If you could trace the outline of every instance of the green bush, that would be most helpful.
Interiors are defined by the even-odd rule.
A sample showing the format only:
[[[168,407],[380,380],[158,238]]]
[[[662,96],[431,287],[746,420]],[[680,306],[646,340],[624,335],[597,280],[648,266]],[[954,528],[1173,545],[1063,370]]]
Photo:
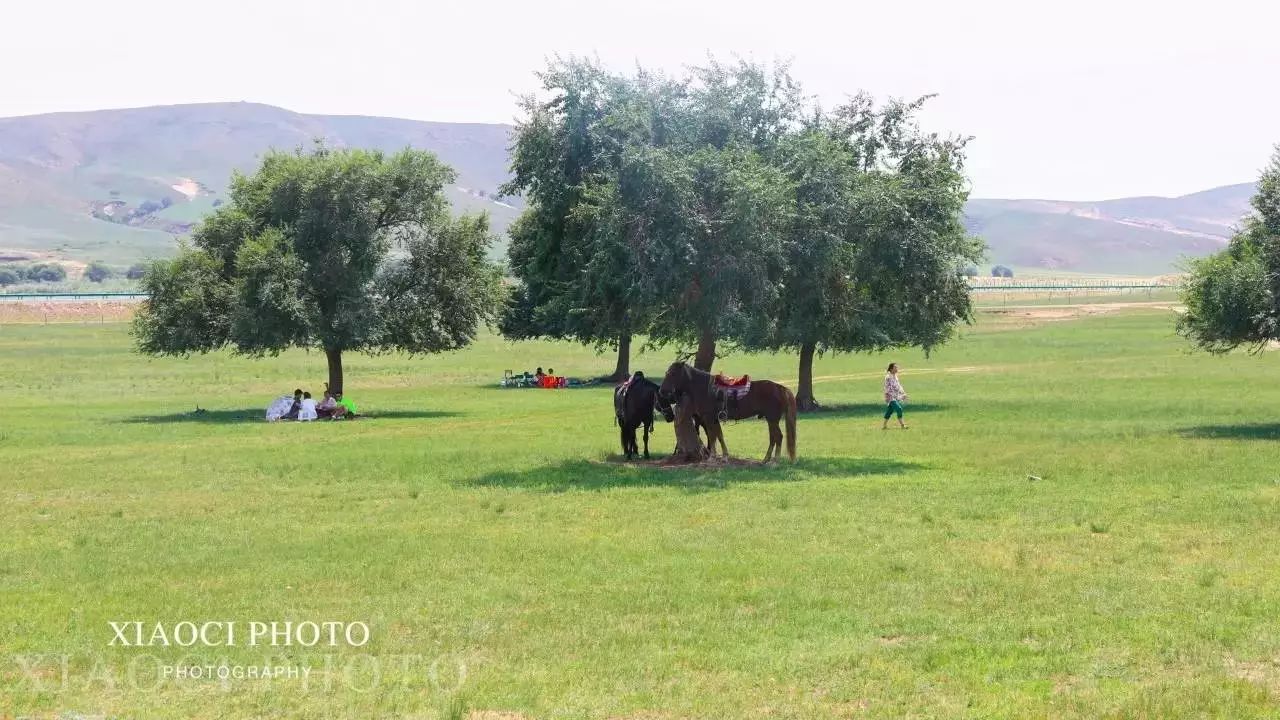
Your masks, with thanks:
[[[39,263],[30,266],[26,271],[25,275],[27,280],[34,282],[60,282],[66,279],[66,271],[63,266],[53,263]]]
[[[126,278],[130,280],[137,280],[143,277],[147,269],[147,265],[143,263],[136,263],[128,268],[126,272]]]
[[[4,286],[16,284],[20,282],[24,279],[22,269],[18,267],[5,266],[0,268],[0,286]]]
[[[109,267],[99,261],[94,261],[88,265],[85,271],[85,278],[94,283],[100,283],[109,278],[114,274]]]

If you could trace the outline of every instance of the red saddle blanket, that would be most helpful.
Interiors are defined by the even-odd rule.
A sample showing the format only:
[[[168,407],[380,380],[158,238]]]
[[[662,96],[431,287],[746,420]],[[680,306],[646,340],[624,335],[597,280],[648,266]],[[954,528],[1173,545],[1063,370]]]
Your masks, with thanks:
[[[714,376],[715,384],[719,387],[729,389],[744,389],[750,385],[750,379],[749,375],[744,375],[736,378],[722,374],[718,374]]]

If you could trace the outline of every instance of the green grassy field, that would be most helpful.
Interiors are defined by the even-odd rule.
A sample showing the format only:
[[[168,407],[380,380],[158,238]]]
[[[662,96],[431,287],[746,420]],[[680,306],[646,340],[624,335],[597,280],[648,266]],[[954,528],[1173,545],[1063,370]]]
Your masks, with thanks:
[[[829,410],[799,420],[799,462],[729,470],[667,470],[618,464],[609,390],[502,390],[491,387],[504,370],[547,366],[582,377],[608,370],[610,359],[568,344],[483,342],[463,353],[431,358],[350,358],[346,382],[369,419],[343,423],[262,423],[267,400],[298,385],[319,390],[324,357],[300,352],[258,361],[223,355],[180,360],[133,355],[125,325],[0,326],[4,408],[0,424],[0,717],[237,718],[850,718],[1276,717],[1280,710],[1280,359],[1194,354],[1172,332],[1172,312],[1147,310],[1014,329],[983,321],[929,358],[900,352],[911,430],[880,431],[879,394],[886,354],[819,359],[817,394]],[[373,639],[361,648],[123,648],[110,646],[109,620],[365,621]],[[306,680],[156,680],[159,663],[306,664],[318,674]],[[794,357],[762,355],[721,360],[726,372],[794,380]],[[764,423],[740,423],[727,429],[730,451],[759,458],[767,444]],[[659,374],[670,354],[638,358],[637,367]],[[670,450],[671,428],[659,426],[654,446]]]

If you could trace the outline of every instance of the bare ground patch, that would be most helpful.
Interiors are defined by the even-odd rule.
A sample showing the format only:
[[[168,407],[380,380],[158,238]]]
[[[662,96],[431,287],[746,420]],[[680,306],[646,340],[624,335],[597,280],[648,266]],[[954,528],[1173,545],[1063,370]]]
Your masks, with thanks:
[[[1224,667],[1228,675],[1250,683],[1265,690],[1273,697],[1280,697],[1280,658],[1258,661],[1243,661],[1227,655],[1224,659]]]
[[[83,302],[0,302],[0,324],[31,323],[79,323],[102,322],[123,322],[131,319],[138,306],[138,302],[104,301],[98,302],[87,301]]]
[[[1018,329],[1050,322],[1068,321],[1083,318],[1113,314],[1124,311],[1139,310],[1165,310],[1179,313],[1184,309],[1179,303],[1172,301],[1144,301],[1142,302],[1086,303],[1059,305],[1020,305],[979,307],[978,311],[984,318],[983,325],[991,329]]]

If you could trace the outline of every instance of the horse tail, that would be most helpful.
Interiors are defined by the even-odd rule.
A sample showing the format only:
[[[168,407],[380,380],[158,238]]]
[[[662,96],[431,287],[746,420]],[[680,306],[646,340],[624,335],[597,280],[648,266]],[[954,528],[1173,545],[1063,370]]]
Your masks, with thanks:
[[[793,462],[796,458],[796,432],[797,406],[795,396],[788,388],[783,387],[785,404],[785,417],[787,449],[789,457]]]

